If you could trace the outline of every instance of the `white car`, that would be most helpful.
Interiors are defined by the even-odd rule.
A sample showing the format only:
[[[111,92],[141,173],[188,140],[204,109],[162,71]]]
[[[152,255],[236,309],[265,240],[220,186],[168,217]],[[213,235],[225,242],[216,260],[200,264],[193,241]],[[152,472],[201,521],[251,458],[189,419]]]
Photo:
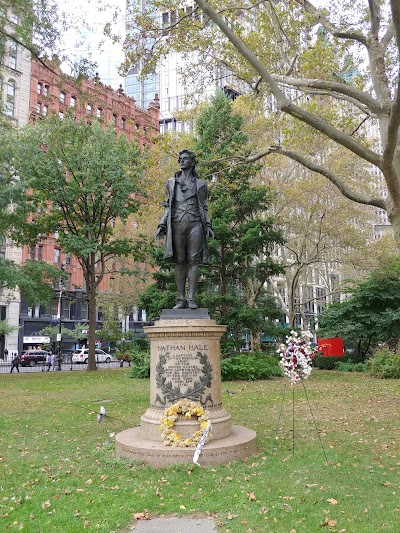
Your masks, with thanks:
[[[72,356],[72,363],[82,363],[87,364],[88,360],[89,350],[86,348],[80,348],[82,349],[75,350]],[[111,363],[112,356],[100,349],[95,349],[96,363]]]

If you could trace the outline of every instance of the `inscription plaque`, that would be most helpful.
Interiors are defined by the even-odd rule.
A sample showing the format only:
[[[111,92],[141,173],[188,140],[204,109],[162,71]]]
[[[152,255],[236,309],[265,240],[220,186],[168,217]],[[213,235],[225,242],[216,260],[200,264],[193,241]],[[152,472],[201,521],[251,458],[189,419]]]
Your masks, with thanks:
[[[156,365],[156,383],[158,391],[155,401],[156,404],[164,405],[168,402],[173,403],[182,398],[187,398],[194,401],[200,401],[204,406],[208,403],[213,404],[211,394],[212,372],[212,366],[209,361],[208,355],[209,347],[207,343],[184,343],[166,344],[157,345],[157,351],[158,361]]]

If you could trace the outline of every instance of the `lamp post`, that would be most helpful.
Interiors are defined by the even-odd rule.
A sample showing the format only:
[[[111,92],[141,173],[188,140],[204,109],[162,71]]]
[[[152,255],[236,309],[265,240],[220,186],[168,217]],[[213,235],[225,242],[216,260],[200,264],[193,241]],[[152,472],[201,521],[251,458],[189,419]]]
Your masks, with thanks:
[[[58,327],[57,341],[58,345],[57,356],[57,370],[60,371],[62,370],[61,365],[62,356],[61,358],[62,336],[62,297],[64,286],[63,278],[60,276],[59,284],[60,290],[59,290],[58,313],[58,318],[59,322]],[[61,270],[64,271],[64,266],[62,263]]]

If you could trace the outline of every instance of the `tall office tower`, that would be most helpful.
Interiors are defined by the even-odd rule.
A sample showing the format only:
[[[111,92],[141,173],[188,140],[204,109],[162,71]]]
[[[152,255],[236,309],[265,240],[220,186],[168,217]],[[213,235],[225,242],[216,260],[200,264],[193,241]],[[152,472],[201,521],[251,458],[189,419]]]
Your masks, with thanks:
[[[119,73],[120,67],[124,61],[123,42],[125,35],[125,14],[126,0],[114,0],[112,7],[108,6],[101,10],[90,4],[81,5],[81,12],[82,24],[80,29],[75,28],[68,31],[64,37],[65,51],[69,61],[62,63],[62,69],[75,77],[79,72],[79,65],[88,62],[96,64],[95,70],[88,75],[93,75],[97,72],[103,84],[118,90],[120,85],[124,83],[124,78]],[[105,25],[110,22],[116,17],[118,22],[113,22],[113,28],[118,34],[120,40],[115,42],[104,34]]]
[[[150,102],[154,100],[154,95],[160,93],[160,69],[158,64],[156,68],[156,71],[145,79],[140,79],[140,71],[141,67],[141,64],[131,65],[125,79],[125,91],[127,95],[134,98],[138,107],[147,108]],[[146,7],[146,0],[126,0],[126,17],[128,33],[134,31],[131,8],[144,10]],[[154,18],[158,17],[158,13],[154,13]]]
[[[180,53],[169,53],[162,61],[158,62],[153,73],[144,79],[140,77],[140,64],[131,65],[125,80],[125,91],[127,95],[135,98],[137,105],[146,108],[153,99],[156,92],[159,96],[160,106],[160,133],[170,130],[182,131],[190,129],[193,124],[178,122],[175,117],[175,112],[191,106],[188,88],[184,85],[181,74],[181,69],[184,69],[186,60]],[[215,62],[213,72],[209,73],[209,82],[205,83],[202,92],[202,100],[214,94],[217,86],[224,90],[232,97],[240,93],[230,88],[228,92],[227,86],[231,84],[231,76],[223,66]],[[134,34],[135,30],[131,8],[145,10],[146,6],[146,0],[127,0],[127,33]],[[178,14],[175,10],[164,12],[155,12],[151,15],[157,20],[160,26],[166,27],[172,25],[176,22]],[[189,2],[184,8],[188,17],[200,17]],[[151,47],[152,42],[148,42],[147,48]],[[186,4],[183,0],[182,5]]]

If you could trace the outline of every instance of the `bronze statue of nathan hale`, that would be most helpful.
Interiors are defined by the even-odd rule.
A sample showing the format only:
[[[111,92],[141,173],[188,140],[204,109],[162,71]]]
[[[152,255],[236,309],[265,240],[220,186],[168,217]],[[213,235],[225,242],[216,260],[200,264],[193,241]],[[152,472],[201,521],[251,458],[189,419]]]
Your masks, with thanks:
[[[166,199],[164,203],[165,210],[157,229],[156,240],[166,236],[164,258],[173,260],[175,264],[175,276],[178,293],[178,299],[174,309],[196,309],[195,295],[199,277],[199,264],[208,264],[209,256],[206,239],[214,239],[214,234],[208,214],[208,191],[206,182],[198,177],[195,168],[198,161],[194,153],[189,150],[185,149],[180,151],[178,160],[181,170],[176,173],[174,177],[167,180],[166,185]],[[186,279],[188,283],[188,300],[185,295]]]

